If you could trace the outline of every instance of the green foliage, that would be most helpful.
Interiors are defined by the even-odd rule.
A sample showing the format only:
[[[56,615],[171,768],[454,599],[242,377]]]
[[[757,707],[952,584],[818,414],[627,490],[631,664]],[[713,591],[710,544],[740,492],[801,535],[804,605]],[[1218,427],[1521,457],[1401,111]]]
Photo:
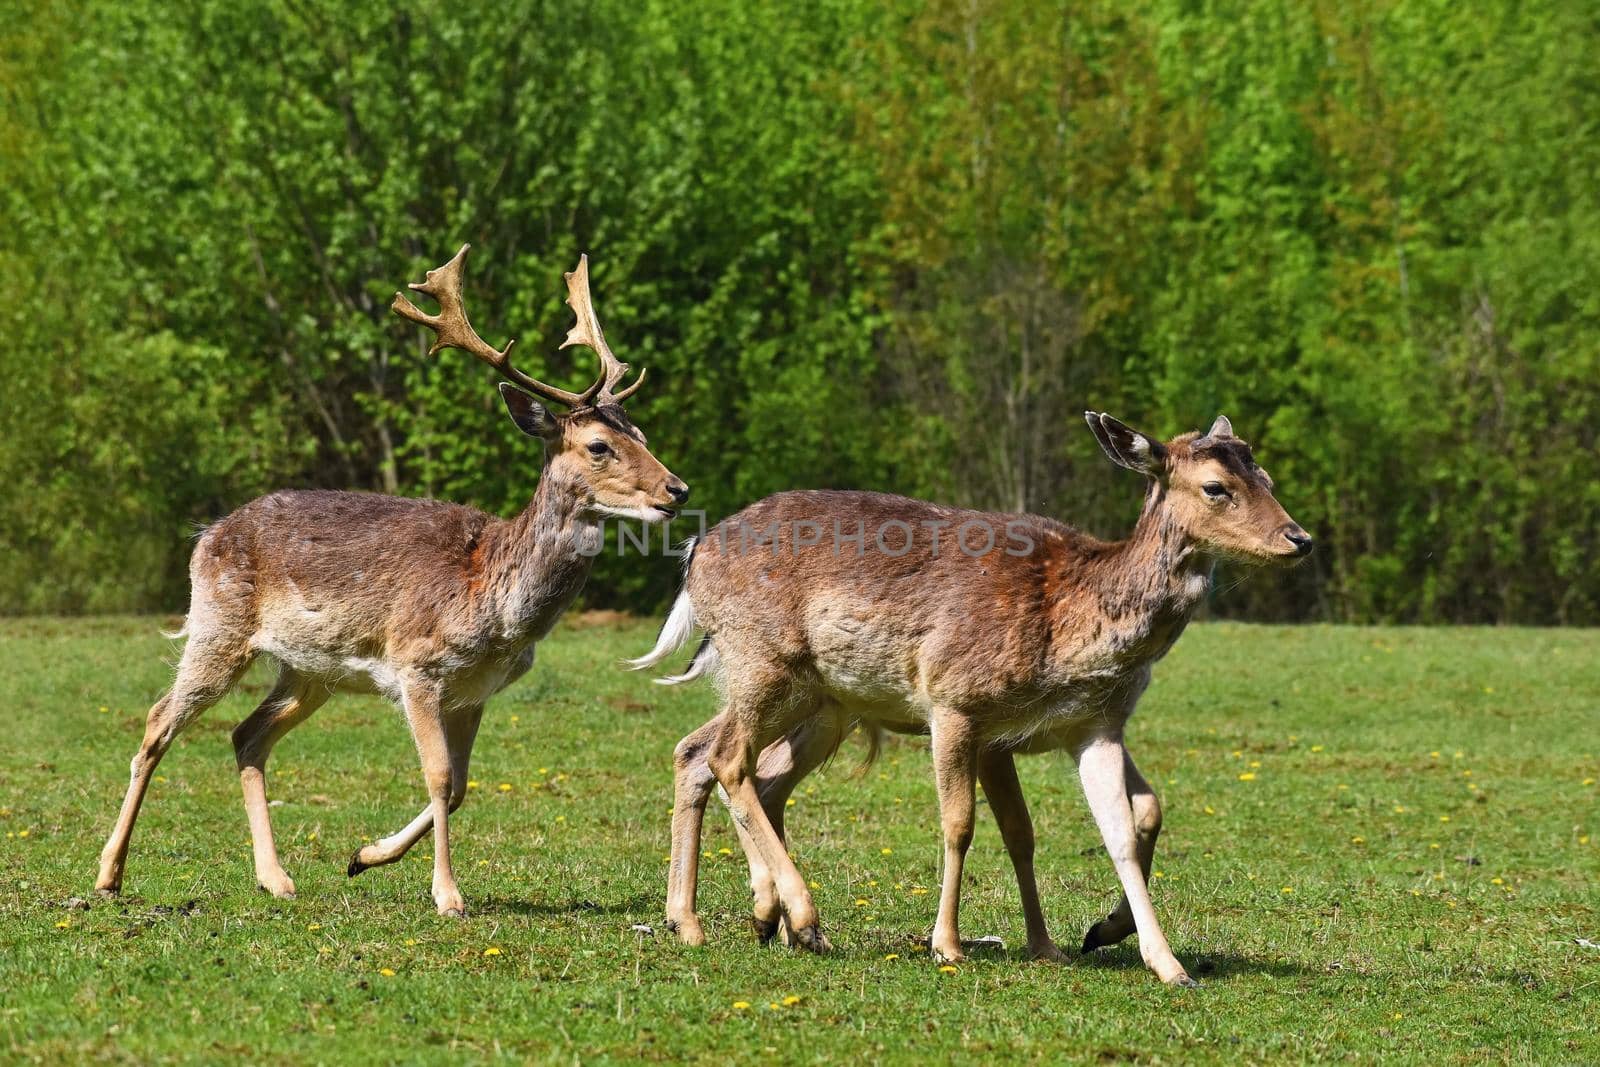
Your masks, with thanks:
[[[754,943],[740,843],[717,800],[708,808],[699,904],[711,942],[686,950],[663,927],[672,744],[716,710],[711,686],[662,689],[631,673],[595,668],[648,647],[655,627],[559,627],[540,648],[539,665],[492,704],[480,730],[467,803],[451,817],[453,860],[470,912],[464,921],[436,917],[429,897],[430,842],[396,864],[347,879],[344,867],[360,841],[397,830],[424,803],[415,750],[394,711],[375,697],[340,696],[276,747],[268,784],[278,848],[300,896],[278,901],[256,890],[229,731],[264,694],[267,677],[253,678],[185,732],[163,761],[134,835],[123,899],[102,903],[89,891],[150,703],[171,680],[152,619],[0,620],[0,700],[11,714],[0,760],[1,1057],[8,1062],[249,1062],[341,1065],[382,1061],[888,1063],[1593,1063],[1600,1059],[1594,953],[1574,939],[1600,940],[1600,748],[1600,634],[1592,630],[1193,626],[1159,668],[1128,739],[1166,809],[1152,897],[1174,951],[1204,987],[1168,991],[1143,966],[1135,942],[1062,966],[1027,963],[1016,885],[992,818],[982,806],[961,897],[964,933],[1005,939],[946,975],[914,945],[934,921],[939,873],[938,805],[925,740],[893,738],[870,773],[856,776],[857,742],[797,791],[786,825],[836,951],[824,960]],[[1064,752],[1017,760],[1036,831],[1041,902],[1055,939],[1067,950],[1116,902],[1117,884]]]
[[[1204,425],[1221,409],[1252,442],[1323,549],[1288,579],[1250,582],[1217,605],[1253,617],[1574,622],[1600,620],[1600,486],[1592,473],[1600,395],[1600,127],[1592,62],[1600,29],[1583,5],[1494,3],[1467,13],[1439,2],[1194,5],[1186,0],[766,5],[597,3],[93,2],[5,20],[0,40],[0,283],[9,294],[0,387],[9,432],[0,446],[0,612],[172,607],[184,597],[184,532],[275,486],[326,485],[443,496],[508,513],[531,495],[539,458],[503,421],[486,371],[454,351],[428,360],[420,332],[387,313],[388,295],[470,240],[470,307],[486,338],[517,336],[527,369],[572,386],[587,379],[588,355],[555,350],[568,322],[558,275],[588,249],[607,336],[654,379],[632,405],[652,444],[714,518],[783,487],[864,486],[1057,515],[1109,536],[1127,528],[1139,493],[1099,457],[1076,415],[1091,405],[1163,434]],[[648,608],[671,588],[671,564],[605,559],[591,584],[591,602]]]

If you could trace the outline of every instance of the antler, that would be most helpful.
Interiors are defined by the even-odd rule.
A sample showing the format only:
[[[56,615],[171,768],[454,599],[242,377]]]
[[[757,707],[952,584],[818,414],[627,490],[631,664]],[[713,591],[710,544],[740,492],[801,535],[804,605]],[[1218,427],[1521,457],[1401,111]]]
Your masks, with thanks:
[[[584,394],[585,399],[595,403],[620,403],[633,394],[645,380],[647,369],[643,369],[633,384],[619,392],[612,392],[631,370],[630,366],[615,357],[606,343],[593,307],[588,284],[588,262],[586,254],[582,254],[577,269],[564,275],[569,294],[566,302],[573,308],[577,321],[560,347],[564,349],[578,343],[591,348],[602,361],[602,378]]]
[[[480,338],[468,320],[461,295],[463,264],[471,244],[463,244],[453,258],[441,267],[428,271],[424,283],[410,283],[408,288],[434,297],[441,311],[437,316],[424,313],[401,293],[396,293],[390,310],[435,332],[438,338],[427,353],[431,356],[447,346],[468,352],[489,365],[516,384],[544,398],[576,408],[588,405],[605,378],[580,395],[540,382],[511,366],[508,356],[516,340],[509,341],[504,349],[497,350]]]

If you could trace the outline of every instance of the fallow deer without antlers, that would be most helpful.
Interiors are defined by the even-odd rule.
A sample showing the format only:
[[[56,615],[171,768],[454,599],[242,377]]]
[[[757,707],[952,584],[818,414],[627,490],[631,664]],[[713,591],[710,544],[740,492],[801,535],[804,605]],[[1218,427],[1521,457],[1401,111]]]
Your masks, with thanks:
[[[277,660],[280,674],[268,697],[232,732],[260,886],[279,897],[293,896],[294,884],[279,864],[269,820],[263,772],[273,744],[338,690],[376,691],[402,706],[420,756],[429,803],[405,829],[356,851],[348,874],[395,861],[432,828],[435,844],[432,896],[441,915],[465,914],[450,863],[446,817],[465,797],[470,752],[486,701],[530,669],[535,648],[581,589],[600,546],[600,519],[614,515],[654,522],[671,516],[689,489],[654,457],[620,405],[644,379],[618,390],[630,369],[608,349],[590,300],[586,257],[565,278],[577,323],[562,346],[586,345],[600,357],[601,376],[581,394],[537,382],[509,364],[510,343],[496,351],[474,332],[461,300],[466,247],[412,288],[436,299],[441,313],[429,316],[397,293],[392,310],[438,334],[430,355],[447,346],[470,352],[516,383],[498,386],[515,426],[543,443],[547,458],[532,502],[509,522],[458,504],[348,492],[279,492],[253,501],[206,529],[193,550],[187,640],[172,688],[152,707],[117,824],[103,852],[97,884],[103,894],[120,890],[130,835],[153,771],[179,732],[227,693],[258,655]],[[534,395],[570,408],[563,416],[544,408]]]
[[[1119,905],[1085,938],[1085,951],[1138,933],[1142,958],[1164,982],[1192,984],[1161,932],[1146,886],[1161,818],[1159,802],[1124,747],[1124,728],[1158,661],[1177,639],[1203,595],[1219,557],[1250,564],[1289,563],[1309,554],[1313,542],[1275,500],[1270,479],[1222,416],[1204,436],[1190,433],[1164,443],[1093,411],[1085,419],[1110,460],[1149,478],[1142,513],[1129,540],[1108,544],[1047,518],[966,511],[874,493],[792,491],[758,502],[701,538],[690,555],[685,586],[653,650],[631,664],[638,669],[660,663],[699,626],[706,635],[688,669],[668,684],[714,673],[726,692],[722,713],[678,745],[668,921],[687,943],[705,939],[694,906],[700,824],[712,783],[720,783],[750,863],[757,929],[767,938],[785,921],[793,944],[826,950],[815,907],[778,828],[787,791],[831,753],[851,724],[930,734],[945,844],[942,890],[930,948],[946,961],[963,957],[957,921],[962,864],[973,833],[974,779],[981,779],[1018,875],[1032,956],[1060,958],[1044,926],[1032,873],[1033,834],[1012,761],[1013,753],[1065,748],[1075,754],[1084,791],[1124,892]]]

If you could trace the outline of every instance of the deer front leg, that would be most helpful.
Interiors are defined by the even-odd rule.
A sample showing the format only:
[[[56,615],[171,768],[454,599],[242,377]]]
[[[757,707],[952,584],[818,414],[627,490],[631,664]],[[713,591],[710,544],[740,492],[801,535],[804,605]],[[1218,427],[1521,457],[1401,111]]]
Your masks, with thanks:
[[[1147,887],[1152,868],[1155,849],[1162,823],[1162,810],[1155,792],[1139,771],[1129,755],[1125,754],[1125,776],[1128,797],[1132,812],[1139,865]],[[1119,943],[1135,931],[1135,922],[1130,902],[1125,892],[1116,907],[1107,917],[1092,925],[1085,935],[1081,951],[1086,954],[1099,948]]]
[[[409,681],[404,688],[405,712],[417,747],[429,800],[435,843],[432,896],[440,915],[455,917],[465,916],[465,905],[456,883],[451,863],[448,830],[448,817],[452,779],[450,753],[443,715],[441,694],[436,684],[420,681]]]
[[[958,921],[961,880],[965,856],[973,838],[977,752],[970,722],[958,712],[947,709],[936,709],[932,719],[932,750],[944,840],[944,867],[938,915],[929,944],[934,958],[954,963],[963,960]]]
[[[1126,778],[1127,755],[1119,736],[1091,739],[1077,754],[1080,777],[1088,803],[1120,881],[1133,916],[1142,958],[1164,983],[1182,986],[1196,985],[1172,953],[1155,914],[1139,862],[1133,813],[1129,800]]]
[[[285,667],[271,692],[253,712],[234,729],[232,737],[250,831],[256,876],[259,886],[276,897],[288,899],[295,896],[295,884],[283,869],[275,846],[265,787],[265,767],[272,748],[282,736],[309,716],[326,701],[329,693],[324,686],[302,678]]]
[[[451,713],[444,722],[451,772],[448,811],[453,814],[465,800],[471,753],[483,713],[483,704]],[[352,878],[370,868],[397,862],[435,825],[431,801],[415,818],[398,832],[356,849],[347,868],[347,875]]]
[[[1035,847],[1034,831],[1015,767],[1013,754],[1009,751],[989,750],[980,754],[977,773],[1013,865],[1021,899],[1027,935],[1026,954],[1030,959],[1064,963],[1067,957],[1055,944],[1049,935],[1039,899],[1033,862]]]

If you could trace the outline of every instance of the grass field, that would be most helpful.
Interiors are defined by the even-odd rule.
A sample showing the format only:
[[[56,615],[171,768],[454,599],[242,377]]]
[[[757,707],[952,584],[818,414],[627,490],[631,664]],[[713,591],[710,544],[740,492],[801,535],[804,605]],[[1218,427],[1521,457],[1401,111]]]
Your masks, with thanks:
[[[478,741],[472,794],[452,822],[458,873],[472,913],[464,922],[436,917],[428,897],[430,848],[350,881],[344,864],[358,842],[399,828],[423,803],[417,764],[399,716],[376,698],[338,697],[279,746],[268,776],[279,846],[300,898],[281,902],[257,892],[228,733],[265,690],[261,673],[191,729],[163,762],[134,840],[123,899],[94,899],[95,860],[118,804],[148,706],[168,682],[159,619],[0,621],[0,690],[7,719],[0,766],[0,1061],[246,1059],[290,1063],[445,1059],[882,1061],[1402,1059],[1433,1062],[1600,1062],[1600,948],[1600,888],[1600,632],[1195,625],[1161,667],[1130,732],[1130,745],[1168,811],[1153,893],[1175,950],[1204,988],[1170,991],[1144,970],[1134,944],[1064,967],[1023,963],[1017,892],[991,820],[980,821],[963,916],[966,936],[999,934],[1007,944],[944,974],[913,943],[933,922],[939,842],[932,782],[923,745],[896,739],[866,776],[852,777],[853,751],[802,787],[788,825],[836,951],[822,959],[757,946],[748,931],[741,859],[726,816],[712,810],[701,899],[711,944],[686,950],[661,928],[673,743],[714,710],[709,687],[664,690],[612,666],[654,636],[650,623],[562,624],[530,674],[491,705]],[[1069,949],[1117,895],[1066,757],[1018,760],[1039,833],[1041,890],[1057,939]]]

